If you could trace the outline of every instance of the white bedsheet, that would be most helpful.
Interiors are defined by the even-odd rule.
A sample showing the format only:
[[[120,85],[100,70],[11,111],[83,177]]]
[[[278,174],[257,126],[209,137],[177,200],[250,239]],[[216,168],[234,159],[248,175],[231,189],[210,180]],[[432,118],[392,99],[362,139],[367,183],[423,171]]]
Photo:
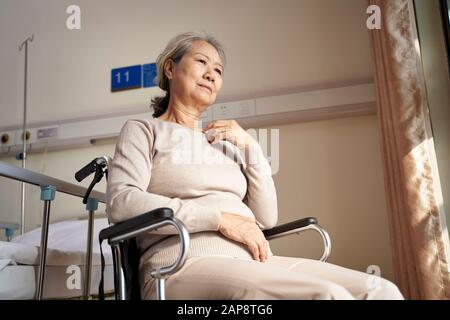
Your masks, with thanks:
[[[48,251],[46,261],[48,265],[67,265],[67,253],[70,253],[70,260],[73,264],[84,265],[87,242],[88,220],[75,220],[73,221],[66,221],[50,224],[48,232]],[[109,226],[106,218],[94,220],[93,253],[93,265],[100,265],[100,248],[98,239],[98,235],[101,230]],[[41,229],[37,228],[22,235],[17,236],[12,239],[12,243],[38,247],[40,246]],[[112,259],[111,250],[106,241],[102,246],[106,264],[112,264]],[[38,265],[38,259],[34,262]]]
[[[30,266],[9,264],[9,265],[4,266],[4,268],[0,270],[0,300],[18,300],[33,299],[35,292],[35,270],[34,266]]]
[[[35,264],[38,253],[38,247],[32,246],[26,244],[0,241],[0,260],[9,260],[15,264],[20,264],[31,265]],[[0,270],[2,270],[1,265]]]
[[[76,265],[80,267],[82,278],[84,278],[88,224],[88,220],[78,220],[76,221],[67,221],[50,224],[48,236],[48,247],[46,259],[46,268],[44,288],[44,298],[62,298],[81,296],[83,285],[81,281],[81,289],[67,289],[66,281],[71,274],[67,272],[67,266]],[[39,262],[39,252],[41,229],[39,228],[13,238],[11,242],[0,241],[0,299],[30,299],[34,298],[37,270]],[[100,280],[101,262],[98,235],[100,231],[108,226],[107,218],[103,219],[95,219],[94,226],[91,283],[91,294],[98,294],[98,284]],[[102,246],[105,262],[105,292],[113,291],[113,273],[111,248],[105,241]]]

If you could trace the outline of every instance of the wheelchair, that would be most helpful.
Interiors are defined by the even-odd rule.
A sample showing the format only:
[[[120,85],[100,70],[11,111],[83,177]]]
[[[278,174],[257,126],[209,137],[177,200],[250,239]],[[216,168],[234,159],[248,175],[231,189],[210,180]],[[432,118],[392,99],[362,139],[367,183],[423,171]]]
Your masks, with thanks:
[[[180,242],[180,249],[178,257],[172,265],[162,267],[151,271],[151,276],[155,279],[156,287],[156,299],[165,301],[165,280],[182,268],[187,258],[189,247],[189,234],[183,223],[175,217],[172,209],[162,207],[115,224],[100,231],[99,236],[100,248],[103,241],[107,240],[112,249],[115,297],[116,300],[140,300],[139,267],[139,253],[136,241],[136,236],[144,232],[148,232],[171,224],[177,231]],[[273,227],[263,231],[264,237],[268,240],[295,234],[308,230],[313,230],[319,233],[323,241],[324,249],[320,261],[326,261],[331,252],[331,242],[328,232],[318,224],[317,218],[308,217]],[[85,195],[83,201],[85,204],[93,187],[106,175],[106,180],[111,157],[103,156],[93,160],[74,175],[79,182],[94,172],[95,176]],[[99,286],[99,299],[104,300],[103,282],[104,258],[102,253],[102,276]]]

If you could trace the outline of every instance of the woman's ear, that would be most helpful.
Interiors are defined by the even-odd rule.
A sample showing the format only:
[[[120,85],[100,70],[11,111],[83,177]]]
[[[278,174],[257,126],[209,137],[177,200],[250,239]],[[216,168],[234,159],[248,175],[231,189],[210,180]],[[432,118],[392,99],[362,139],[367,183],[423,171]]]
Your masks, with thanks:
[[[171,80],[173,76],[173,71],[174,65],[173,60],[169,59],[165,61],[164,68],[164,72],[166,76],[169,80]]]

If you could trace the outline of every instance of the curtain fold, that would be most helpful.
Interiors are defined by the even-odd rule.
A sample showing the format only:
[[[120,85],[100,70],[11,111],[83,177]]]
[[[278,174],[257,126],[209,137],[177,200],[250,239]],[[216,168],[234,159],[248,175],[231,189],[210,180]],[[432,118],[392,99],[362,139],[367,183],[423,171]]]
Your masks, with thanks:
[[[413,4],[412,0],[369,0],[369,5],[377,5],[381,10],[381,29],[370,30],[373,56],[378,118],[383,165],[388,216],[395,281],[406,298],[413,299],[450,299],[450,281],[448,247],[448,235],[436,161],[426,90],[420,56]]]

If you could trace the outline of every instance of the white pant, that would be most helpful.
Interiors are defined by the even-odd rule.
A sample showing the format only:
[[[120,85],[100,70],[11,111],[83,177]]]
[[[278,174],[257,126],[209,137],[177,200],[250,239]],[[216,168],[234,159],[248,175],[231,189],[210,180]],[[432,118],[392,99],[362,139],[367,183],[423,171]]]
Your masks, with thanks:
[[[371,275],[332,264],[309,259],[276,256],[272,256],[264,263],[253,260],[221,256],[212,256],[208,257],[194,257],[187,260],[183,268],[166,281],[166,299],[219,299],[316,299],[404,299],[397,287],[391,282],[382,278],[375,278]],[[155,285],[153,279],[142,286],[142,299],[155,299]]]

